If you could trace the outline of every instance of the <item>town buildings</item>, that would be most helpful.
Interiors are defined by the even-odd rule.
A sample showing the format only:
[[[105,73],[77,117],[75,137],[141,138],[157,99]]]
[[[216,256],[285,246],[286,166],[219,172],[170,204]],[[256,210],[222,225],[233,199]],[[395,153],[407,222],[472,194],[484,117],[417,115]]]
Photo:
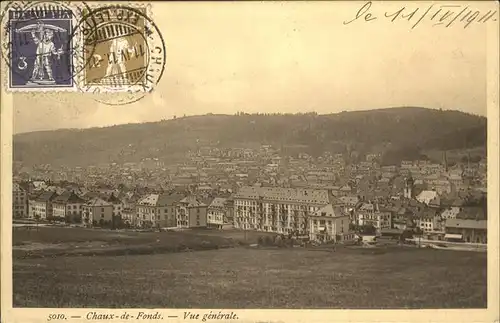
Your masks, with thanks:
[[[352,230],[360,230],[359,226],[373,226],[378,233],[387,230],[422,230],[426,235],[443,234],[448,229],[444,220],[484,220],[486,216],[470,211],[472,205],[486,196],[485,180],[486,176],[485,165],[467,165],[468,169],[475,168],[473,180],[458,172],[460,166],[452,169],[427,161],[406,161],[399,165],[379,165],[379,153],[369,153],[363,161],[354,161],[338,153],[326,153],[316,158],[301,151],[288,157],[269,144],[252,148],[201,147],[187,153],[184,161],[170,164],[155,157],[123,163],[59,169],[37,168],[27,178],[38,178],[13,187],[13,217],[23,217],[23,205],[29,205],[26,216],[43,218],[78,216],[79,204],[82,222],[88,225],[115,224],[119,222],[127,227],[148,228],[186,228],[201,227],[220,228],[229,224],[240,230],[253,230],[306,236],[313,240],[338,241],[350,235]],[[70,195],[64,190],[71,190],[75,195]],[[57,199],[55,191],[63,193]],[[76,197],[84,198],[87,202],[79,201]]]
[[[52,202],[58,195],[54,192],[50,191],[46,191],[34,197],[34,198],[29,200],[29,218],[34,219],[40,220],[44,220],[51,219],[53,215],[53,209]]]
[[[349,241],[354,238],[354,233],[350,231],[349,224],[350,224],[349,215],[343,212],[342,208],[338,207],[335,208],[331,203],[317,210],[310,218],[310,222],[309,226],[310,230],[309,235],[311,240],[322,242],[335,241],[333,242]]]
[[[90,226],[105,226],[103,225],[113,226],[114,222],[113,211],[113,204],[106,201],[100,198],[96,197],[86,202],[82,207],[82,216],[83,224]]]
[[[218,198],[214,198],[208,207],[207,212],[207,226],[209,227],[222,228],[225,223],[228,223],[228,209],[226,205],[228,200],[224,198],[220,198],[216,197]]]
[[[12,214],[13,218],[28,218],[28,194],[25,189],[21,187],[19,183],[13,183],[12,196]]]
[[[136,216],[134,224],[139,227],[167,227],[165,228],[177,227],[177,216],[176,209],[177,203],[183,199],[184,195],[177,192],[171,193],[149,194],[138,200],[135,210],[136,210]]]
[[[63,219],[70,223],[81,223],[82,217],[83,206],[85,202],[82,198],[78,197],[75,193],[70,191],[67,191],[54,198],[52,202],[53,210],[53,217],[59,219]]]
[[[257,187],[243,187],[234,195],[234,203],[235,213],[234,224],[236,228],[280,233],[307,232],[309,224],[309,217],[323,207],[329,204],[332,197],[327,190],[320,190],[301,188]]]
[[[480,243],[487,244],[487,220],[460,219],[446,219],[445,229],[446,233],[444,238],[448,240],[457,240],[472,243]]]
[[[391,223],[391,213],[380,208],[378,203],[363,203],[356,212],[357,218],[357,226],[372,226],[379,232],[383,229],[388,229],[392,228]]]
[[[191,195],[184,198],[177,203],[176,209],[176,213],[177,227],[182,228],[205,227],[207,226],[207,205],[194,196]]]

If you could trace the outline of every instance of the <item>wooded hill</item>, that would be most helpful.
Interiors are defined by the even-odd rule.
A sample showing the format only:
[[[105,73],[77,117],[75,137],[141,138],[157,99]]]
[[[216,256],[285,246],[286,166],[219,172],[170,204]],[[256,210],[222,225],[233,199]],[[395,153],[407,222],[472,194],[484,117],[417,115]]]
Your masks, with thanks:
[[[456,111],[446,111],[411,107],[352,112],[343,112],[334,114],[320,115],[314,113],[298,114],[265,114],[209,115],[186,117],[141,124],[130,124],[100,128],[55,130],[19,134],[14,136],[14,161],[22,161],[25,165],[44,164],[75,166],[114,162],[124,162],[137,161],[149,157],[159,158],[167,161],[181,159],[186,151],[207,145],[232,148],[269,144],[285,149],[290,155],[302,151],[316,156],[326,151],[337,153],[347,153],[355,150],[361,155],[372,152],[383,152],[383,164],[397,164],[403,159],[420,159],[422,151],[431,149],[440,150],[461,149],[486,146],[487,118]]]

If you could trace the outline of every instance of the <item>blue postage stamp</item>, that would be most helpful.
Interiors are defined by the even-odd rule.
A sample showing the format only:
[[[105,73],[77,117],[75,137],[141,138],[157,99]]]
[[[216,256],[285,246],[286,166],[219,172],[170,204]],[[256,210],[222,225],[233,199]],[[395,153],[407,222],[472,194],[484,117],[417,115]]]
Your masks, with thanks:
[[[73,88],[73,56],[71,52],[71,38],[73,26],[73,11],[57,8],[44,8],[37,10],[9,10],[8,18],[10,43],[9,72],[9,87],[13,89],[62,88]]]

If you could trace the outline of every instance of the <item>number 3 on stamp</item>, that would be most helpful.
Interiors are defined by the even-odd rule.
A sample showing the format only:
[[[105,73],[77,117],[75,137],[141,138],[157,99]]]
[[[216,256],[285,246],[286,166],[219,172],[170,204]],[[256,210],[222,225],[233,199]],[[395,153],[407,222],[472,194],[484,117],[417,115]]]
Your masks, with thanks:
[[[60,88],[72,89],[74,85],[73,75],[74,71],[71,34],[76,15],[73,9],[54,2],[38,2],[34,4],[27,4],[23,7],[7,8],[2,23],[5,30],[4,35],[8,37],[10,46],[6,47],[7,52],[4,57],[9,68],[8,75],[8,88],[12,90],[21,89],[30,90]]]

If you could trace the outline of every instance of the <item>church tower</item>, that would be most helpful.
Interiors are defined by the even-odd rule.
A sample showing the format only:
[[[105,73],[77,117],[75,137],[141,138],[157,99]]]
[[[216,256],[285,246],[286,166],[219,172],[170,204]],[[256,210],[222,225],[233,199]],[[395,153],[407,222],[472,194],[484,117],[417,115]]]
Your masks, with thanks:
[[[410,177],[405,178],[404,197],[405,198],[411,199],[413,196],[413,191],[414,181],[411,175],[408,176]]]

